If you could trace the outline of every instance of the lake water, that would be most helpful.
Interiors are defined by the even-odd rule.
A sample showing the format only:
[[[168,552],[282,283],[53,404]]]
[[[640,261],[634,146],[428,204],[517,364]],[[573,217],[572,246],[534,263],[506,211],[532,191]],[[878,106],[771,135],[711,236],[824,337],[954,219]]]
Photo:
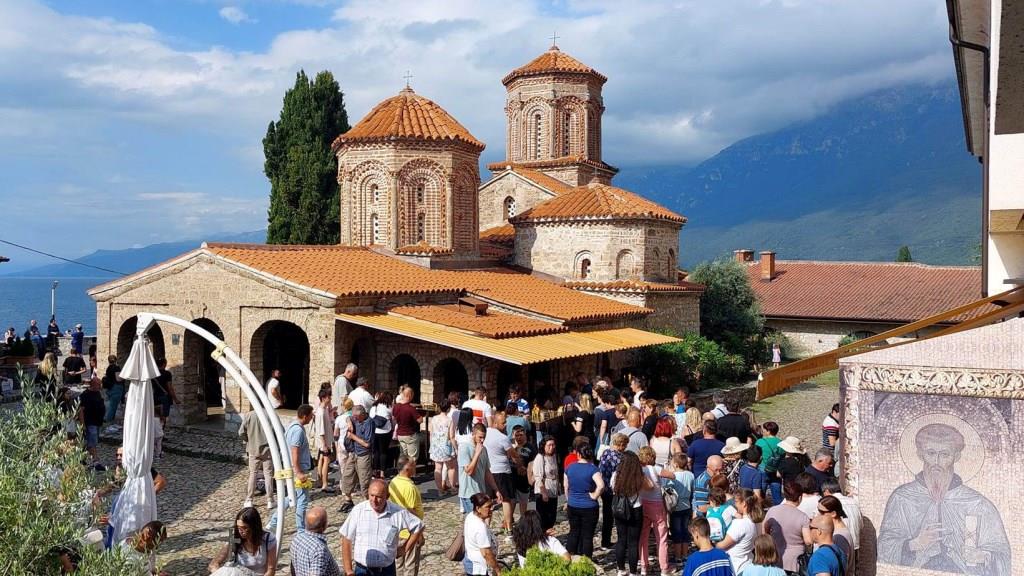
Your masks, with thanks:
[[[91,335],[96,334],[96,304],[86,293],[88,289],[112,280],[109,278],[11,278],[0,277],[0,333],[12,325],[20,336],[26,330],[30,319],[36,319],[41,330],[45,331],[50,315],[50,305],[51,287],[54,280],[59,282],[56,294],[56,314],[57,322],[62,331],[73,328],[76,323],[81,323],[86,334]]]

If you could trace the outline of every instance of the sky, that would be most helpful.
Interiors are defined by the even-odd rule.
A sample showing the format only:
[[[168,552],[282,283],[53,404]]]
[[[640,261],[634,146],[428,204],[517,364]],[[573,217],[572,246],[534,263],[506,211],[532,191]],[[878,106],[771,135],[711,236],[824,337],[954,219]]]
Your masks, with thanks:
[[[352,125],[380,101],[399,92],[409,70],[413,89],[441,105],[487,145],[482,162],[501,161],[504,150],[504,75],[547,50],[554,34],[561,49],[609,77],[604,89],[604,159],[615,166],[693,165],[740,139],[814,117],[838,102],[886,87],[947,80],[953,75],[944,1],[938,0],[689,0],[637,2],[590,0],[545,2],[498,0],[333,1],[329,0],[76,0],[72,1],[0,0],[0,238],[72,258],[103,248],[114,249],[265,228],[270,185],[263,174],[262,139],[297,71],[331,70],[342,89]],[[0,253],[13,259],[7,269],[52,262],[1,244]]]

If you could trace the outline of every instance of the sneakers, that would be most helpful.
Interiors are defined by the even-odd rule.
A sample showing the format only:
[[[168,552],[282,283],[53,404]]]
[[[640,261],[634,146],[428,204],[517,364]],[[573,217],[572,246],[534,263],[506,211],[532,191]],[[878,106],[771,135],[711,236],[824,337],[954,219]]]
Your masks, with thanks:
[[[246,499],[243,504],[243,508],[248,508],[253,507],[253,503],[251,499]]]

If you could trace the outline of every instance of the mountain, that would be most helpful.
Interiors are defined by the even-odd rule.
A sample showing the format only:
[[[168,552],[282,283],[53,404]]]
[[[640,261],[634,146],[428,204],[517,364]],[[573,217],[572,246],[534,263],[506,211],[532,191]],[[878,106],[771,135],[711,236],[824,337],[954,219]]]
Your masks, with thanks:
[[[117,250],[98,250],[76,260],[79,262],[128,274],[169,259],[199,247],[203,241],[237,242],[265,242],[266,230],[239,233],[215,234],[202,240],[195,239],[155,244],[137,248]],[[85,278],[115,277],[115,274],[107,274],[98,270],[69,263],[57,263],[2,275],[9,277]]]
[[[940,264],[970,264],[980,242],[981,174],[978,162],[966,152],[957,87],[951,83],[932,86],[918,85],[886,90],[843,102],[817,118],[739,141],[691,169],[675,167],[623,169],[615,184],[635,190],[681,213],[689,219],[681,234],[680,261],[687,266],[740,249],[775,250],[781,259],[861,260],[892,261],[901,245],[908,245],[916,261]]]

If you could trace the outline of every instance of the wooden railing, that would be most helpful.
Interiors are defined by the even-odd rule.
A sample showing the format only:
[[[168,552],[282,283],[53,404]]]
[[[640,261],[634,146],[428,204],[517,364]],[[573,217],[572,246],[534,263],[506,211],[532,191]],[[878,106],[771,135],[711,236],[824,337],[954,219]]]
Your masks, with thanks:
[[[1024,285],[1009,290],[873,336],[869,337],[821,354],[800,360],[763,373],[757,389],[757,399],[763,399],[779,393],[810,378],[838,368],[839,359],[866,351],[895,347],[909,343],[946,335],[998,322],[1021,314],[1024,310]],[[890,344],[886,343],[888,339],[901,337],[918,332],[923,329],[950,322],[961,315],[983,310],[981,313],[958,323],[950,325],[927,336]]]

